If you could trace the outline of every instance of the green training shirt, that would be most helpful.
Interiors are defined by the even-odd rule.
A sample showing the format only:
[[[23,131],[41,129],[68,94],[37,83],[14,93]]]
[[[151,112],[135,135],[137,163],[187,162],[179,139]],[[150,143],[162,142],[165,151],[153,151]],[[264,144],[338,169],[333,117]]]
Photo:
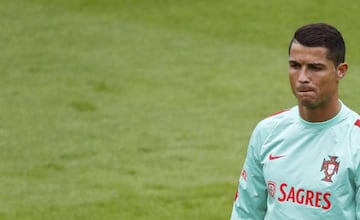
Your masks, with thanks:
[[[325,122],[313,123],[303,120],[299,115],[298,107],[296,106],[288,110],[265,119],[258,124],[254,130],[250,139],[247,155],[239,181],[238,190],[231,216],[231,220],[288,220],[292,219],[303,220],[317,220],[321,219],[332,220],[360,220],[360,195],[359,191],[360,181],[360,116],[341,103],[341,110],[335,117]]]

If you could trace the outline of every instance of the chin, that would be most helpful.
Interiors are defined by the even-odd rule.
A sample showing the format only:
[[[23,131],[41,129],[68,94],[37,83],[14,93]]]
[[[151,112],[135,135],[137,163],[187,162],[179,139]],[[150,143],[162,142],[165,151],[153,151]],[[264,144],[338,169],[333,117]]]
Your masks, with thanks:
[[[303,102],[302,104],[301,102],[301,106],[306,108],[309,109],[317,109],[315,108],[320,107],[316,104],[307,102]]]
[[[322,102],[313,100],[299,100],[299,105],[306,108],[311,109],[315,109],[320,107],[324,105],[326,103]]]

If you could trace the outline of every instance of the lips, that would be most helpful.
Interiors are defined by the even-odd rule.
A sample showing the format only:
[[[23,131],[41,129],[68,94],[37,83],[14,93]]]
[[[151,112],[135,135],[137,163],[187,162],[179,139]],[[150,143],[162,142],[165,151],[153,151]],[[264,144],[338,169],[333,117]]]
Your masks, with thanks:
[[[307,87],[301,86],[299,87],[297,87],[296,90],[297,95],[295,95],[299,98],[303,99],[314,98],[315,94],[315,89],[311,87],[305,86]]]
[[[302,93],[314,92],[315,90],[313,88],[309,87],[298,87],[297,90],[297,92]]]

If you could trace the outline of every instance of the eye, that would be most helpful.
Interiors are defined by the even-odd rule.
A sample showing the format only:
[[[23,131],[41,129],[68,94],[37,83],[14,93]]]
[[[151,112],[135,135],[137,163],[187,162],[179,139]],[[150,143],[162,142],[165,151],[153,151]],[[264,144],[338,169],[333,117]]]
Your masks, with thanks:
[[[314,64],[310,64],[309,67],[310,70],[315,71],[319,71],[323,70],[323,66],[322,65]]]
[[[289,67],[293,69],[300,69],[301,67],[301,65],[299,63],[292,61],[289,62]]]

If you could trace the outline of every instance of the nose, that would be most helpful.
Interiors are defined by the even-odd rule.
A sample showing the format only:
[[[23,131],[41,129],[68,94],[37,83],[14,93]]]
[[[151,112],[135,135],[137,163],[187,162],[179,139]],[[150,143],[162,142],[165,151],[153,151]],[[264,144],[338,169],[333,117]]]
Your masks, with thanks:
[[[305,68],[301,68],[303,69],[299,70],[298,81],[301,83],[309,83],[310,81],[308,73],[306,69]]]

